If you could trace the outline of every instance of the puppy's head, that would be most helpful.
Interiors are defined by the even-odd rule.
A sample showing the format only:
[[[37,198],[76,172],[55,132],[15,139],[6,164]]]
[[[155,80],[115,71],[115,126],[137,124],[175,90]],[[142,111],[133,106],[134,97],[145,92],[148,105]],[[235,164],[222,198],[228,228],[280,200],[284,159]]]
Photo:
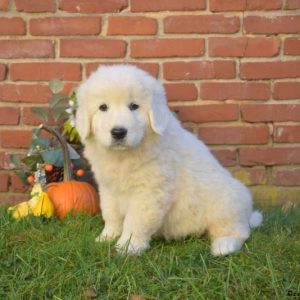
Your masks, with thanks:
[[[161,135],[166,129],[170,112],[167,106],[164,89],[158,81],[147,73],[133,66],[125,65],[116,65],[112,66],[102,66],[88,78],[85,82],[81,84],[78,90],[78,108],[76,116],[76,128],[83,142],[87,139],[93,137],[103,145],[115,149],[123,149],[137,147],[147,135],[150,130],[155,133]]]

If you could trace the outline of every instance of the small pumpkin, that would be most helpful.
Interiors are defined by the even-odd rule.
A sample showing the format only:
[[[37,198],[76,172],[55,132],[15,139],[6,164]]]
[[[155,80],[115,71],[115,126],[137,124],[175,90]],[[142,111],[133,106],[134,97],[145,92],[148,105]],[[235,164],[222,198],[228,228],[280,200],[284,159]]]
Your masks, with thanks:
[[[99,206],[99,198],[97,192],[93,186],[86,182],[82,182],[73,180],[70,165],[70,158],[67,144],[60,134],[54,129],[46,125],[41,124],[40,128],[54,135],[59,141],[61,145],[63,151],[64,165],[64,176],[62,182],[57,182],[51,183],[46,186],[47,192],[54,206],[55,210],[55,214],[61,219],[67,216],[67,214],[71,212],[74,215],[79,212],[84,213],[91,215],[94,215],[98,213],[100,209]]]

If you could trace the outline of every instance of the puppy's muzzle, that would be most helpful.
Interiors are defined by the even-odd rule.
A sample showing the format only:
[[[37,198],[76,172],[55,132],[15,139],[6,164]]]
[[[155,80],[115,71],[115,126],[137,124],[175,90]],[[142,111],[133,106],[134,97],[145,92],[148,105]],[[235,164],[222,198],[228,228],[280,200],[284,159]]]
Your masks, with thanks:
[[[116,127],[112,129],[111,132],[112,137],[116,140],[120,140],[125,138],[127,134],[127,129],[126,129],[122,127]]]

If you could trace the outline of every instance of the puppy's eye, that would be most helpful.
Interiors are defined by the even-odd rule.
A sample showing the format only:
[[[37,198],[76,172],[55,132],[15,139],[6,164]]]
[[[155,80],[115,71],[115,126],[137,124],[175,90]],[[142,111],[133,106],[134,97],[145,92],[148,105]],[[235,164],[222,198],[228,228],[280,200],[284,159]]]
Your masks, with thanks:
[[[108,110],[108,106],[105,104],[103,104],[99,106],[100,111],[103,111],[104,112]]]
[[[130,103],[129,106],[128,106],[131,111],[137,110],[139,107],[139,105],[134,103]]]

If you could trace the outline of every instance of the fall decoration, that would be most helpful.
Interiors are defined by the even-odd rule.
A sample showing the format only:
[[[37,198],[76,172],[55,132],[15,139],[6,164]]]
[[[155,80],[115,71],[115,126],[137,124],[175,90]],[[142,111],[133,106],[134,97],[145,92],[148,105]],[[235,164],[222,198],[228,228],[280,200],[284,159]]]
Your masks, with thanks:
[[[32,184],[35,180],[34,176],[31,175],[27,177],[27,182],[30,184]]]
[[[34,185],[30,194],[32,198],[28,201],[25,201],[14,206],[8,208],[8,212],[11,213],[11,216],[16,219],[20,219],[25,217],[29,215],[39,216],[43,216],[48,218],[54,215],[54,207],[48,196],[46,192],[42,190],[41,184],[34,184]]]
[[[83,147],[81,143],[75,127],[75,113],[77,108],[76,89],[72,90],[69,95],[63,94],[63,85],[62,81],[56,79],[49,82],[49,87],[52,92],[52,96],[48,107],[32,107],[31,112],[40,119],[44,124],[48,125],[55,122],[55,128],[62,133],[68,144],[70,155],[72,168],[75,174],[76,170],[81,169],[85,170],[83,176],[75,176],[76,180],[85,181],[90,183],[96,187],[88,162],[82,156]],[[41,181],[37,177],[43,177],[44,183],[48,183],[62,181],[64,171],[62,150],[56,139],[45,136],[40,136],[40,130],[36,128],[32,130],[32,140],[26,157],[20,160],[16,153],[10,156],[12,162],[16,167],[17,171],[17,175],[25,186],[30,186],[33,182],[32,177],[30,177],[30,182],[26,181],[29,176],[34,176],[34,183]]]
[[[45,167],[44,166],[46,172],[51,172],[53,169],[53,165],[51,164],[46,164]]]
[[[49,198],[48,194],[47,193],[43,191],[39,196],[38,200],[36,204],[32,209],[32,212],[34,216],[41,216],[50,217],[54,215],[54,208],[53,204]]]
[[[60,218],[66,217],[69,212],[75,213],[80,212],[89,214],[94,215],[99,212],[99,201],[97,193],[93,186],[86,182],[81,182],[72,180],[72,176],[70,162],[70,157],[69,150],[67,144],[60,134],[54,129],[46,125],[42,124],[39,128],[44,130],[50,133],[56,137],[60,143],[62,148],[63,156],[64,176],[62,182],[51,183],[46,186],[47,192],[54,206],[55,210],[55,214]]]
[[[80,211],[93,215],[99,211],[99,203],[98,196],[93,186],[96,186],[91,173],[88,163],[82,156],[83,147],[81,143],[75,127],[75,114],[77,107],[76,90],[74,90],[68,95],[62,94],[63,84],[60,80],[53,80],[49,83],[49,87],[52,92],[52,96],[49,107],[32,107],[30,110],[46,124],[32,130],[32,139],[27,154],[24,158],[20,159],[18,155],[12,154],[10,157],[17,170],[16,173],[25,186],[32,186],[31,199],[9,208],[9,211],[14,218],[18,219],[30,215],[50,217],[55,212],[59,218],[65,217],[69,211],[76,212]],[[57,131],[49,127],[49,123],[52,125],[54,120]],[[53,135],[41,135],[42,129]],[[63,139],[59,132],[62,132]],[[86,182],[92,183],[92,186]],[[38,186],[40,189],[36,192]]]
[[[84,174],[85,173],[83,169],[79,169],[76,171],[76,175],[80,177],[82,177]]]

